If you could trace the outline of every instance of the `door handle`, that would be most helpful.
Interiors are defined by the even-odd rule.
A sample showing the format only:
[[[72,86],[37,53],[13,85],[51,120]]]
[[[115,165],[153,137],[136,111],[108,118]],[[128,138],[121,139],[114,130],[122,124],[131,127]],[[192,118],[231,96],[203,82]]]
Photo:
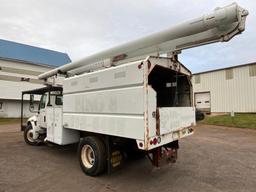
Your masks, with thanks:
[[[46,122],[46,116],[44,116],[44,122]]]

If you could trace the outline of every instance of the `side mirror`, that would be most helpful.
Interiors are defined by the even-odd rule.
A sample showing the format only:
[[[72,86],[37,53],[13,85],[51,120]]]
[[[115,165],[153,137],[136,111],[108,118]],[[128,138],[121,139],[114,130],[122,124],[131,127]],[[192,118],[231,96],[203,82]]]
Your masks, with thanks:
[[[34,111],[34,95],[31,94],[30,96],[29,109],[32,111]]]

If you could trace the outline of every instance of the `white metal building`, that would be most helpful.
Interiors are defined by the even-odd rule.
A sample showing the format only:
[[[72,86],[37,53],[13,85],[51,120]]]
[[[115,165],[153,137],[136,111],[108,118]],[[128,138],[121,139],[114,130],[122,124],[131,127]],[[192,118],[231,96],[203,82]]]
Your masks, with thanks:
[[[42,73],[52,69],[63,64],[69,63],[70,59],[67,54],[54,51],[26,45],[8,41],[4,40],[0,40],[0,117],[20,117],[20,107],[21,92],[27,90],[38,88],[43,86],[43,81],[37,79],[37,76]],[[24,112],[25,116],[30,116],[29,107],[29,98],[25,98],[26,102],[24,107],[25,111]]]
[[[193,80],[194,102],[196,107],[204,111],[215,112],[229,112],[256,113],[256,63],[250,63],[248,64],[241,65],[220,69],[214,70],[193,74]]]

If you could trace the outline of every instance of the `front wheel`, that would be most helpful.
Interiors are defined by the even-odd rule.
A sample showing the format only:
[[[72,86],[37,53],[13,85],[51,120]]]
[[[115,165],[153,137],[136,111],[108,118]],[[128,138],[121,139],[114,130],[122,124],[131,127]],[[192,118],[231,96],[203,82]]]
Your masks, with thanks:
[[[105,170],[107,162],[106,149],[104,144],[99,138],[91,136],[89,136],[82,139],[79,144],[78,153],[80,165],[83,171],[88,175],[92,176],[96,176],[100,174]]]
[[[33,134],[32,125],[30,124],[28,124],[24,131],[24,139],[27,144],[32,145],[34,146],[39,144],[38,142],[33,139]]]

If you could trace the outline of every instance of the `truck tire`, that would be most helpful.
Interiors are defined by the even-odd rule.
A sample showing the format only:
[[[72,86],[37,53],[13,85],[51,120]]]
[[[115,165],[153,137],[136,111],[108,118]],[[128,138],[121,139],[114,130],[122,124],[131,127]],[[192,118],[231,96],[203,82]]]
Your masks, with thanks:
[[[79,161],[81,168],[85,174],[92,176],[96,176],[100,174],[105,170],[107,162],[106,149],[106,148],[104,144],[99,138],[93,136],[89,136],[82,139],[79,144],[78,151]]]
[[[28,124],[25,129],[23,135],[24,133],[24,139],[27,144],[34,146],[39,145],[39,143],[33,139],[32,125],[30,124]]]

